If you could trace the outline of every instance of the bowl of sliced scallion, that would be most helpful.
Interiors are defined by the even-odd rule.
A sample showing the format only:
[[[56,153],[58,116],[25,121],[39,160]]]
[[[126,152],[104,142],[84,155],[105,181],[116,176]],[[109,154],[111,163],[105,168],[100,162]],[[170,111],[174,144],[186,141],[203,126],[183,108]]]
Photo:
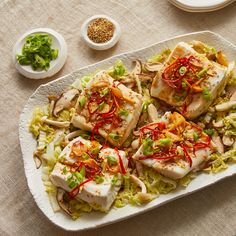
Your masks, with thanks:
[[[67,47],[66,43],[64,39],[60,34],[53,30],[48,28],[38,28],[27,32],[19,38],[15,45],[13,49],[13,60],[17,70],[24,76],[28,78],[35,79],[41,79],[53,76],[55,74],[62,68],[65,63],[67,56]]]

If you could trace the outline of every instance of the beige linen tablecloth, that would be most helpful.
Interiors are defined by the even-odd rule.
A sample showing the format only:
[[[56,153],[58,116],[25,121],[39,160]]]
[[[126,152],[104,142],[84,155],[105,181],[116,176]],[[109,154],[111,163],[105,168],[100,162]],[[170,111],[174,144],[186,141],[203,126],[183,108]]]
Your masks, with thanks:
[[[66,74],[81,67],[129,50],[137,49],[170,37],[189,32],[209,29],[222,35],[232,42],[236,43],[236,4],[232,4],[224,9],[212,13],[196,14],[183,12],[163,0],[145,0],[141,1],[135,0],[126,1],[116,0],[79,1],[47,0],[2,0],[0,4],[0,107],[1,116],[0,135],[1,139],[0,148],[0,235],[76,235],[76,233],[67,232],[50,223],[36,205],[27,186],[18,138],[18,125],[20,113],[28,98],[39,85]],[[91,231],[81,232],[80,235],[101,235],[105,236],[128,235],[180,235],[236,235],[236,175],[190,196],[177,200],[166,205],[146,213],[118,223]],[[37,27],[50,27],[61,33],[65,38],[68,44],[68,59],[63,69],[52,79],[34,81],[24,78],[17,73],[12,62],[12,46],[22,33]],[[87,17],[100,13],[109,15],[115,18],[121,25],[123,33],[119,44],[106,52],[96,52],[85,46],[81,38],[80,31],[81,24]]]

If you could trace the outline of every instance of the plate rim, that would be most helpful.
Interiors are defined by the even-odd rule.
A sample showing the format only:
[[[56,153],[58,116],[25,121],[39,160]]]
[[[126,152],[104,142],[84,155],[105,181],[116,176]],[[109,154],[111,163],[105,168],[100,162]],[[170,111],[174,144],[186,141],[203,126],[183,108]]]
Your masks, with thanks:
[[[104,223],[96,224],[90,227],[85,227],[83,228],[79,227],[75,229],[66,226],[66,224],[62,225],[57,222],[46,213],[39,203],[33,188],[30,184],[29,179],[30,175],[26,169],[27,163],[27,158],[24,154],[24,146],[21,140],[21,135],[26,127],[22,127],[25,124],[24,115],[27,110],[28,104],[30,101],[38,92],[42,87],[46,87],[53,84],[58,81],[63,80],[64,77],[73,76],[80,71],[84,70],[97,65],[101,63],[101,62],[105,62],[122,56],[128,54],[137,52],[171,40],[193,35],[207,33],[219,38],[224,41],[225,41],[236,49],[235,45],[220,35],[214,32],[207,30],[198,31],[179,35],[162,40],[144,47],[133,50],[126,52],[114,55],[113,56],[97,62],[92,64],[87,65],[81,68],[75,70],[70,73],[56,79],[45,84],[41,84],[29,97],[25,103],[25,104],[20,115],[19,126],[18,139],[19,137],[21,151],[24,165],[24,170],[27,182],[28,187],[33,198],[37,206],[50,222],[59,227],[65,230],[73,232],[86,231],[84,230],[99,228],[111,224],[122,221],[137,215],[142,214],[146,212],[154,209],[167,203],[191,194],[216,183],[230,177],[236,173],[236,172],[226,176],[221,177],[221,178],[214,181],[210,184],[205,185],[201,187],[185,193],[179,195],[173,199],[169,199],[164,202],[149,207],[133,213],[132,214],[115,219],[109,220]],[[33,170],[34,171],[37,169]]]
[[[207,7],[203,6],[195,7],[197,6],[192,6],[188,4],[185,4],[181,2],[178,0],[167,0],[176,7],[186,12],[195,13],[203,13],[217,11],[221,9],[226,7],[236,1],[234,0],[227,0],[223,3],[219,3],[214,5],[211,5]]]

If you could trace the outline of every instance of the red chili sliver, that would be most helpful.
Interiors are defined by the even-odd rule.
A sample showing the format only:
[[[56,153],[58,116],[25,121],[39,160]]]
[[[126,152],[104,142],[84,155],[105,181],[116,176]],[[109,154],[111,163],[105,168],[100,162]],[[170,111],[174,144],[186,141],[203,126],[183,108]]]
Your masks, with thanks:
[[[106,113],[101,114],[102,118],[111,118],[114,114],[116,110],[116,106],[113,110]]]
[[[80,183],[79,185],[69,192],[69,196],[72,198],[74,198],[78,193],[80,187],[89,182],[93,180],[93,178],[90,178]]]
[[[191,168],[192,166],[192,160],[189,154],[185,145],[183,144],[181,144],[181,148],[182,147],[186,158],[190,165]]]
[[[121,157],[119,153],[119,149],[118,151],[117,147],[115,147],[115,150],[117,154],[119,159],[119,163],[121,170],[122,174],[126,174],[126,171]]]

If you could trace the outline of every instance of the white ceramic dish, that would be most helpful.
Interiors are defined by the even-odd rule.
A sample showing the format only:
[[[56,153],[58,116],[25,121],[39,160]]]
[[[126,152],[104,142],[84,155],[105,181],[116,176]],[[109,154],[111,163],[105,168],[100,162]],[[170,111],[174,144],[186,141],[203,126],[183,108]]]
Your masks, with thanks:
[[[20,37],[16,43],[13,48],[13,62],[15,66],[19,73],[28,78],[35,79],[41,79],[53,76],[55,74],[62,68],[65,63],[67,56],[67,45],[62,35],[51,29],[47,28],[39,28],[28,31]],[[16,58],[16,55],[21,53],[22,48],[25,42],[25,38],[30,35],[35,33],[44,33],[49,34],[52,38],[52,48],[54,48],[59,50],[58,55],[58,57],[50,62],[50,67],[48,71],[42,70],[38,71],[38,70],[34,71],[29,64],[29,66],[24,66],[19,64]]]
[[[83,24],[81,28],[81,33],[84,40],[87,45],[91,48],[97,50],[104,50],[108,49],[112,47],[117,43],[120,38],[121,34],[121,30],[120,26],[117,21],[116,21],[110,17],[105,15],[94,15],[86,20]],[[94,20],[98,18],[104,18],[112,22],[115,27],[114,33],[112,38],[107,42],[103,43],[95,43],[91,40],[89,38],[87,34],[88,25]]]
[[[236,57],[236,46],[215,33],[207,31],[203,31],[179,36],[163,41],[142,49],[118,55],[92,65],[87,66],[72,73],[47,84],[40,86],[29,99],[24,108],[20,118],[19,133],[20,142],[23,156],[25,172],[29,188],[38,206],[50,221],[64,229],[72,231],[78,231],[102,226],[116,222],[155,208],[168,202],[192,193],[198,190],[213,184],[236,173],[236,165],[230,165],[228,169],[215,175],[211,174],[200,173],[190,184],[186,189],[179,189],[166,195],[162,195],[148,204],[140,207],[133,207],[129,205],[120,209],[112,209],[108,214],[98,213],[84,214],[79,220],[75,221],[71,220],[65,213],[54,213],[50,204],[41,179],[41,170],[36,170],[32,154],[36,146],[36,142],[31,133],[28,132],[28,122],[32,116],[32,114],[34,107],[47,104],[47,94],[59,94],[76,79],[92,72],[98,69],[104,69],[110,67],[116,59],[121,59],[130,68],[134,59],[138,58],[144,60],[168,47],[173,48],[178,42],[183,41],[189,42],[194,39],[203,41],[220,49],[225,53],[230,60],[234,60]]]
[[[185,11],[192,12],[206,12],[215,11],[225,7],[234,2],[235,0],[195,0],[169,0],[172,4],[181,9]]]

